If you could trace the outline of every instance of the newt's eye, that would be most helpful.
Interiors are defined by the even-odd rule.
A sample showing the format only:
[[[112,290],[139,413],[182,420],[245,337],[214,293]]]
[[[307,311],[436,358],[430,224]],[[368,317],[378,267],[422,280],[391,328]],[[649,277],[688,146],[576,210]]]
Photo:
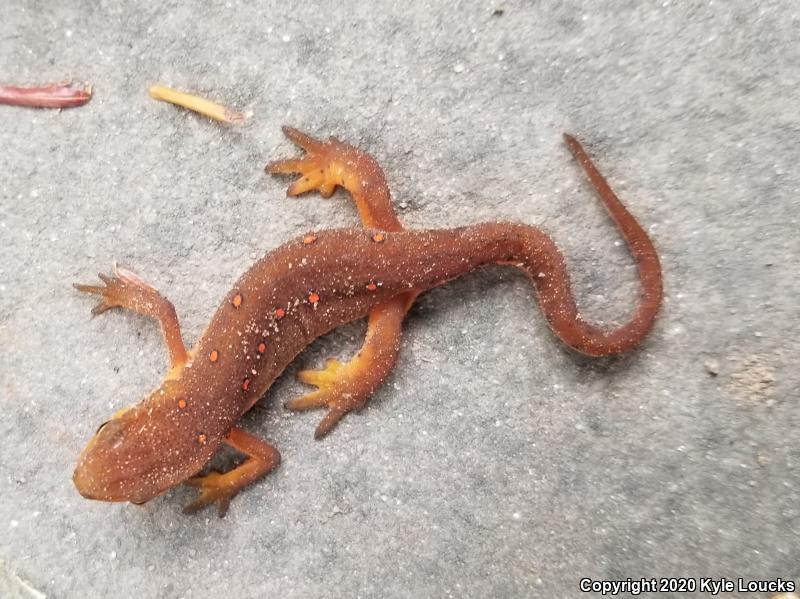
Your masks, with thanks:
[[[110,422],[110,420],[101,424],[96,431],[95,435],[99,434],[102,429]]]

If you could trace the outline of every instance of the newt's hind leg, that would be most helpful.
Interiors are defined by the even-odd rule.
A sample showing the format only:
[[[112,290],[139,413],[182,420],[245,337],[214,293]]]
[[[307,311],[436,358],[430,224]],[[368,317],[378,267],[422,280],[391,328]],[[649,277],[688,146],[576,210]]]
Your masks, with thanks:
[[[317,390],[287,403],[287,409],[304,410],[328,407],[328,412],[316,429],[315,437],[320,438],[326,435],[346,413],[362,408],[371,395],[391,372],[398,356],[403,318],[417,296],[417,292],[409,292],[384,304],[378,305],[370,312],[366,339],[359,353],[346,363],[330,359],[325,369],[318,371],[301,371],[298,376],[301,381],[317,386]],[[302,175],[288,188],[288,195],[294,196],[316,189],[325,197],[331,197],[337,185],[345,188],[351,195],[357,207],[363,226],[388,231],[402,231],[404,227],[393,210],[388,186],[382,169],[372,157],[358,149],[333,138],[326,142],[319,141],[293,128],[284,127],[283,132],[307,153],[298,159],[280,160],[267,164],[267,171],[273,174],[298,173]]]
[[[393,209],[385,175],[375,159],[355,147],[332,138],[325,142],[317,140],[293,128],[284,126],[282,130],[288,138],[307,152],[301,158],[273,161],[265,169],[272,174],[285,174],[298,173],[302,175],[289,186],[288,195],[295,196],[317,189],[324,198],[330,197],[338,186],[345,188],[352,195],[364,227],[399,232],[403,227]]]
[[[349,412],[361,409],[372,394],[390,374],[396,362],[399,352],[403,318],[416,297],[416,293],[411,292],[374,308],[369,317],[366,339],[361,349],[350,361],[344,363],[330,358],[323,370],[305,370],[297,374],[300,381],[319,387],[316,391],[287,402],[286,407],[292,410],[307,410],[326,407],[329,411],[316,428],[314,437],[318,439],[328,434],[343,416]]]
[[[245,461],[226,473],[212,472],[206,475],[191,478],[185,483],[201,490],[200,496],[194,501],[184,508],[184,513],[191,514],[211,504],[217,502],[218,516],[223,517],[227,511],[230,501],[245,487],[268,473],[280,464],[281,458],[279,451],[275,447],[234,426],[224,439],[224,443],[247,456]]]
[[[133,272],[115,265],[113,275],[111,276],[100,273],[99,277],[104,285],[94,285],[74,284],[73,286],[80,291],[100,296],[100,301],[92,310],[93,316],[115,307],[127,308],[139,314],[153,318],[159,322],[169,353],[172,370],[181,369],[187,361],[187,352],[183,342],[176,312],[173,304],[153,287]]]

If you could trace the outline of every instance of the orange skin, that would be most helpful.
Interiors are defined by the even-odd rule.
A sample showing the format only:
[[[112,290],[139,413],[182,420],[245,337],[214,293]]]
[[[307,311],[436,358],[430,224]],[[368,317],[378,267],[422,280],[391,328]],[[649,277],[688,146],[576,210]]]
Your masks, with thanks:
[[[541,310],[555,335],[578,352],[592,356],[614,355],[637,346],[652,327],[662,299],[662,279],[658,257],[649,237],[618,199],[575,139],[565,134],[566,143],[584,169],[628,245],[639,269],[642,297],[629,322],[609,331],[584,322],[576,307],[563,257],[552,240],[537,228],[518,223],[487,223],[447,230],[406,231],[393,212],[384,174],[372,157],[335,139],[323,143],[287,127],[285,134],[308,152],[302,158],[272,162],[267,168],[270,173],[302,173],[289,188],[289,196],[315,189],[328,198],[339,185],[351,192],[365,228],[310,232],[268,253],[243,274],[225,298],[192,351],[186,352],[173,305],[134,273],[117,268],[113,277],[101,275],[104,286],[76,285],[79,290],[102,296],[95,313],[122,306],[160,321],[172,366],[161,385],[140,403],[118,413],[99,429],[80,456],[73,479],[80,493],[90,499],[142,503],[183,482],[199,488],[200,496],[185,509],[190,513],[216,502],[221,516],[239,491],[280,464],[279,451],[235,426],[240,417],[252,407],[299,352],[318,337],[344,323],[370,316],[364,347],[348,363],[330,360],[323,371],[301,371],[299,378],[319,389],[287,403],[289,410],[328,408],[314,435],[325,436],[346,413],[361,408],[394,367],[399,352],[402,322],[416,295],[486,264],[508,264],[522,269],[534,285]],[[246,461],[228,472],[196,476],[223,442],[248,456]]]

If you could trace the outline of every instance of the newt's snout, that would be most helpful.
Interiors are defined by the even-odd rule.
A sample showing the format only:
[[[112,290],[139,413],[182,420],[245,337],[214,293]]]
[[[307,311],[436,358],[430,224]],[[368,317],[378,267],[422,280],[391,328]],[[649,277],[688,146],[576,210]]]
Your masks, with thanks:
[[[73,474],[73,481],[80,494],[89,499],[108,501],[123,501],[128,499],[125,487],[125,475],[115,451],[121,443],[124,432],[124,424],[118,419],[112,419],[100,427],[81,454]]]
[[[96,476],[93,476],[90,468],[86,467],[85,462],[82,460],[76,467],[73,476],[73,481],[78,492],[84,497],[88,499],[99,500],[109,500],[103,490],[103,486]]]
[[[81,454],[73,475],[73,481],[80,494],[85,498],[112,502],[129,501],[135,503],[143,503],[161,493],[164,489],[160,476],[155,476],[156,452],[147,442],[141,443],[130,431],[131,419],[119,414],[100,427]]]

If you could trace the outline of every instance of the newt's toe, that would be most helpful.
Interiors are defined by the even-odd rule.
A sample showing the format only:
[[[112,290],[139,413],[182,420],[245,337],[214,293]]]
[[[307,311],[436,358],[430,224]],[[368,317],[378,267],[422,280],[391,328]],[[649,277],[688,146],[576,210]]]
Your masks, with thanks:
[[[294,143],[310,153],[315,153],[320,151],[325,147],[325,143],[310,136],[290,126],[282,126],[282,130],[285,136],[294,142]]]
[[[310,166],[310,160],[306,157],[293,159],[282,159],[273,161],[267,164],[265,170],[271,174],[290,174],[304,171],[306,169]]]
[[[326,362],[325,368],[321,370],[303,370],[297,373],[298,380],[305,383],[314,385],[321,388],[326,387],[330,387],[340,380],[339,372],[344,365],[342,362],[334,358],[330,358]]]
[[[289,400],[284,404],[285,408],[294,411],[303,411],[321,408],[326,406],[329,400],[328,394],[320,390],[317,390],[303,396]]]
[[[294,181],[288,188],[287,193],[290,196],[297,196],[312,190],[319,189],[325,185],[325,178],[324,171],[315,170],[311,170]]]
[[[331,407],[328,412],[315,429],[314,436],[315,439],[321,439],[329,433],[341,419],[347,413],[352,410],[352,408],[348,409],[345,408]]]

